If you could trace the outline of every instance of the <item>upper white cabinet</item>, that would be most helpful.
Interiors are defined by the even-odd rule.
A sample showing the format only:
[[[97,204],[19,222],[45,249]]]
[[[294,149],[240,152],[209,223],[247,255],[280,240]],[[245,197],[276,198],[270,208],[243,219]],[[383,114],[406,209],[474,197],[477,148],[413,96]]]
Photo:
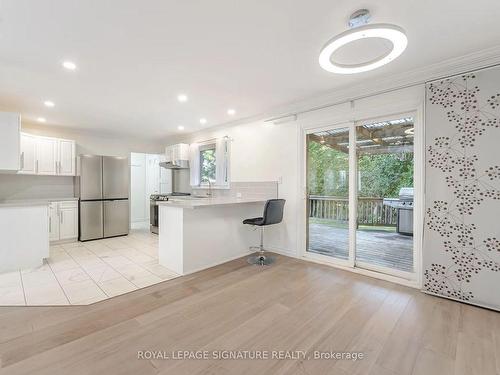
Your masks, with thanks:
[[[76,152],[75,141],[72,140],[58,139],[58,165],[57,163],[58,171],[58,175],[73,176],[76,174]]]
[[[38,137],[36,147],[36,173],[40,175],[57,175],[57,170],[56,166],[57,164],[57,146],[58,144],[57,139],[53,138],[45,137]]]
[[[20,153],[20,115],[15,113],[6,113],[0,112],[0,170],[3,171],[17,172],[20,167],[20,161],[19,157]]]
[[[36,149],[37,137],[29,134],[21,133],[20,140],[21,148],[20,165],[20,169],[18,173],[25,174],[36,174]]]
[[[24,174],[52,175],[69,176],[74,176],[76,173],[76,148],[75,141],[55,138],[38,136],[25,133],[21,133],[21,137],[20,168],[19,173]]]
[[[187,144],[174,144],[176,145],[167,146],[165,150],[165,161],[168,162],[174,162],[178,160],[189,160],[189,145]]]

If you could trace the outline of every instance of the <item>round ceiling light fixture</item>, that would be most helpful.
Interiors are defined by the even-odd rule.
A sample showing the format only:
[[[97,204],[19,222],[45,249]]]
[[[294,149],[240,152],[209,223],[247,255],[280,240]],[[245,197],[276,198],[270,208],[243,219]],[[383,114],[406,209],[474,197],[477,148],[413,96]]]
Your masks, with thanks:
[[[327,42],[321,51],[319,58],[319,63],[322,68],[329,72],[341,74],[351,74],[369,71],[380,67],[390,62],[400,56],[406,48],[408,41],[404,30],[398,26],[389,24],[376,24],[368,25],[370,18],[368,9],[361,9],[351,15],[349,22],[350,29],[336,36]],[[392,49],[381,56],[367,62],[359,64],[343,64],[332,61],[332,54],[342,47],[352,42],[368,38],[380,38],[388,40],[392,43]]]

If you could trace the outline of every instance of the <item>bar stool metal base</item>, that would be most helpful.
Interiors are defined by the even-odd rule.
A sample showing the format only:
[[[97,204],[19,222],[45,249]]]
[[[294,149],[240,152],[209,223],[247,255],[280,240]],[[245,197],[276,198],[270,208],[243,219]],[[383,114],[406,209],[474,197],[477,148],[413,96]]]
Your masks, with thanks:
[[[257,252],[248,258],[247,261],[249,264],[258,265],[269,265],[275,262],[275,257],[268,255],[266,255],[264,248],[263,241],[264,227],[261,226],[259,229],[260,229],[260,245],[258,246],[253,246],[249,248],[252,250],[257,250]]]
[[[248,263],[254,265],[259,265],[263,266],[270,265],[274,263],[276,259],[273,256],[267,255],[264,253],[259,252],[254,255],[250,256],[247,260]]]

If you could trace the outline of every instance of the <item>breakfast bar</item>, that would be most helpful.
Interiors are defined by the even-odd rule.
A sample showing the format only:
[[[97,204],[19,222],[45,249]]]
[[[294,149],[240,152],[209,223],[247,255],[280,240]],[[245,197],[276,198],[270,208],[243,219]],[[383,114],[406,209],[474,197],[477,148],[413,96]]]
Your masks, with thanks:
[[[2,243],[0,247],[0,273],[14,271],[25,268],[32,268],[37,267],[43,264],[43,259],[49,257],[48,200],[4,200],[0,202],[0,236]]]
[[[159,263],[181,275],[188,274],[214,266],[240,257],[249,254],[249,247],[258,244],[260,234],[242,223],[243,219],[262,215],[265,199],[217,198],[187,199],[171,200],[159,203]]]

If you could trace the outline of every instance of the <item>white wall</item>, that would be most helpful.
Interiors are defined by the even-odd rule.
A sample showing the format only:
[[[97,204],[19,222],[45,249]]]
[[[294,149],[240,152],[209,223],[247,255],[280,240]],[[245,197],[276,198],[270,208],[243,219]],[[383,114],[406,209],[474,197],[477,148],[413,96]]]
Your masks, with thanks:
[[[88,131],[84,131],[58,126],[49,126],[23,122],[22,125],[22,131],[33,134],[39,135],[72,139],[76,141],[77,145],[76,154],[92,154],[114,156],[124,156],[129,157],[131,152],[146,153],[158,153],[163,152],[163,147],[161,142],[152,141],[135,137],[130,137],[113,135]]]
[[[265,247],[300,257],[305,249],[305,209],[304,130],[310,128],[325,127],[340,123],[390,115],[417,109],[423,104],[423,85],[410,88],[374,96],[351,103],[346,103],[299,115],[297,120],[277,125],[260,121],[218,128],[166,139],[165,145],[181,142],[192,143],[227,135],[233,139],[231,147],[231,180],[244,182],[253,181],[281,181],[279,188],[280,198],[286,199],[285,214],[283,223],[267,230]]]
[[[265,241],[266,247],[295,255],[297,251],[297,242],[296,238],[297,228],[297,202],[298,192],[297,157],[298,153],[297,140],[298,123],[275,125],[259,121],[240,125],[194,133],[181,137],[167,139],[165,144],[173,144],[182,141],[188,143],[205,140],[226,135],[232,138],[230,167],[231,171],[231,180],[241,182],[276,181],[283,181],[279,186],[279,197],[287,200],[285,207],[283,223],[266,230]]]
[[[130,156],[130,152],[137,152],[158,153],[163,151],[162,142],[157,142],[133,138],[108,135],[104,135],[87,131],[81,131],[64,127],[42,125],[24,122],[22,124],[22,131],[33,134],[71,139],[75,140],[77,144],[76,151],[77,155],[82,154],[96,154],[118,156]],[[8,174],[0,174],[0,199],[50,198],[74,197],[73,177],[51,176],[35,176]]]

